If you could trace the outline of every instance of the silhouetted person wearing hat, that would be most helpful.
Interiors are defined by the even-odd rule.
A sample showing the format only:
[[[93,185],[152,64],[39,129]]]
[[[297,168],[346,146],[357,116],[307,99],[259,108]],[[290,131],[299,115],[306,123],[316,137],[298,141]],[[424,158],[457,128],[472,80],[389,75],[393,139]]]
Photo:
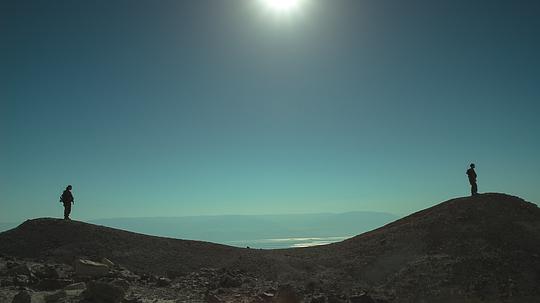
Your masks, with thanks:
[[[474,169],[476,164],[472,163],[466,173],[468,176],[469,182],[471,186],[471,195],[473,196],[478,194],[477,179],[477,175]]]
[[[74,205],[74,198],[71,192],[72,186],[68,185],[62,194],[60,200],[60,202],[62,202],[64,206],[64,219],[66,220],[70,220],[69,216],[71,212],[71,207],[73,203]]]

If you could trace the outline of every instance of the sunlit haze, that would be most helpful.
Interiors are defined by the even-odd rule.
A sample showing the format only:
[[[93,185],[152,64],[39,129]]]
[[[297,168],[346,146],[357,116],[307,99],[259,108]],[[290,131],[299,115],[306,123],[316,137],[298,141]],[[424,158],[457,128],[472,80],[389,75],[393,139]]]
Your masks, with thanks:
[[[296,10],[300,9],[300,7],[305,0],[258,0],[260,1],[268,8],[273,11],[279,13],[289,13]]]
[[[471,162],[475,162],[479,193],[502,192],[540,202],[540,79],[540,1],[471,0],[341,0],[137,1],[115,0],[78,1],[0,0],[0,222],[20,222],[28,218],[64,216],[59,197],[68,184],[72,184],[75,202],[71,215],[74,220],[132,217],[341,213],[356,211],[374,211],[403,216],[451,198],[471,194],[466,172]]]

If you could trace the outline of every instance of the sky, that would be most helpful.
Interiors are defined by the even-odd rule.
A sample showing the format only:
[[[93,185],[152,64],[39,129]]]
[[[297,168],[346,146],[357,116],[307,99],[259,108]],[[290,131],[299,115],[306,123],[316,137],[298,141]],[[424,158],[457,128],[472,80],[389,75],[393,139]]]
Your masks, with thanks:
[[[121,217],[340,212],[367,210],[404,215],[452,198],[470,194],[465,171],[471,161],[477,164],[479,192],[506,192],[533,202],[540,202],[540,74],[540,1],[483,0],[304,0],[292,13],[273,12],[259,0],[135,1],[121,0],[75,1],[0,1],[0,222],[12,222],[38,217],[63,216],[59,197],[65,186],[72,183],[75,200],[72,217],[82,220]]]

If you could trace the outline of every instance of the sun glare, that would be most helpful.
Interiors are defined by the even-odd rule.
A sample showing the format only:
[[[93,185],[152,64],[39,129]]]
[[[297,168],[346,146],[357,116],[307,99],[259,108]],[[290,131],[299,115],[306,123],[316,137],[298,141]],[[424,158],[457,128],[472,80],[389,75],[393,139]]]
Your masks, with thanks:
[[[280,13],[288,13],[297,10],[303,0],[261,0],[268,8],[275,12]]]

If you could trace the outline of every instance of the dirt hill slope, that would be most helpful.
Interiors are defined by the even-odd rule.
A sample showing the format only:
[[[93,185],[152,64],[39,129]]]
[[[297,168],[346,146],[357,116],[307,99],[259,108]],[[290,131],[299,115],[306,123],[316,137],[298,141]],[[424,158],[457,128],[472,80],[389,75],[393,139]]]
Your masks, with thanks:
[[[28,258],[39,258],[70,263],[76,258],[81,256],[99,260],[104,257],[109,258],[127,266],[136,271],[167,273],[167,271],[188,272],[203,267],[224,267],[234,259],[239,249],[223,245],[205,242],[174,239],[144,235],[76,221],[67,221],[59,219],[43,218],[26,221],[16,228],[0,234],[0,252],[9,255]]]
[[[315,264],[345,283],[352,281],[361,281],[387,292],[401,301],[413,302],[423,300],[435,302],[445,302],[440,298],[448,298],[449,302],[462,301],[467,298],[496,300],[522,302],[540,302],[540,213],[540,209],[534,204],[512,196],[501,194],[484,194],[473,197],[453,199],[401,219],[378,229],[335,244],[288,252],[305,264]]]

